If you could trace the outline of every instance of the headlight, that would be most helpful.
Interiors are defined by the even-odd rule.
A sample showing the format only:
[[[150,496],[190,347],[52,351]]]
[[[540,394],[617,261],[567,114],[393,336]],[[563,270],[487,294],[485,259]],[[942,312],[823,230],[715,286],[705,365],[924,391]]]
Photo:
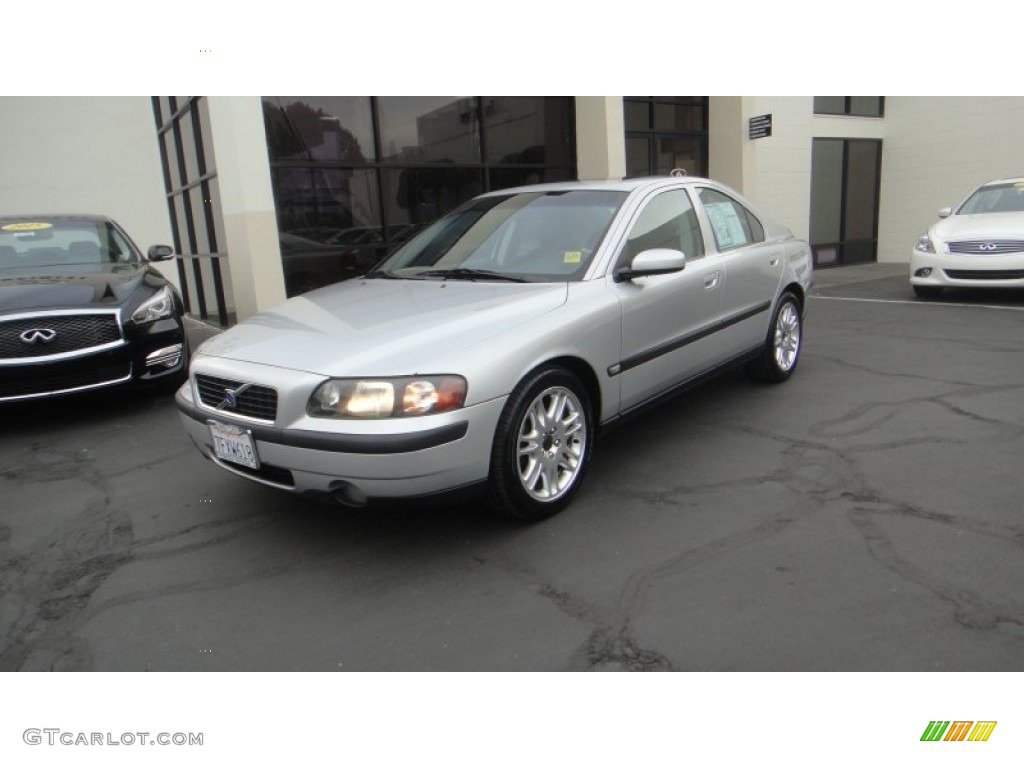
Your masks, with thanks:
[[[409,377],[387,379],[334,379],[326,381],[315,390],[307,406],[309,416],[336,418],[385,418],[427,415],[453,410],[463,406],[466,394],[466,381],[462,377],[449,375]]]
[[[915,250],[927,253],[935,253],[935,249],[933,243],[928,234],[921,234],[915,246]]]
[[[173,296],[169,286],[164,286],[151,297],[142,303],[131,315],[131,320],[139,325],[172,315],[174,307]]]

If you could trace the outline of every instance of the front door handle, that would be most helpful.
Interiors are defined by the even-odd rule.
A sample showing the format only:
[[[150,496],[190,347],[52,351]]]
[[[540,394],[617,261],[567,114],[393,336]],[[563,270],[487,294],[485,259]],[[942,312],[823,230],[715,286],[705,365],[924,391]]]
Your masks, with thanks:
[[[720,271],[715,271],[705,275],[704,280],[704,285],[705,289],[714,289],[718,284],[720,280]]]

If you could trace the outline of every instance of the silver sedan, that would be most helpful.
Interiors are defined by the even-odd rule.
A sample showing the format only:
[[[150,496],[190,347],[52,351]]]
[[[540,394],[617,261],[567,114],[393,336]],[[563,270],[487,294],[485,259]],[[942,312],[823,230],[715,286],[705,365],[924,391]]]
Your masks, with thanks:
[[[525,187],[483,194],[430,225],[364,276],[305,294],[250,318],[208,341],[192,358],[190,379],[175,398],[185,427],[202,454],[225,470],[273,487],[358,506],[382,498],[416,498],[459,490],[484,491],[494,508],[521,519],[539,520],[563,508],[580,488],[598,433],[614,422],[645,409],[724,369],[744,364],[758,379],[778,383],[793,374],[800,352],[805,301],[812,279],[810,248],[731,189],[706,179],[673,177],[612,182],[576,182]]]

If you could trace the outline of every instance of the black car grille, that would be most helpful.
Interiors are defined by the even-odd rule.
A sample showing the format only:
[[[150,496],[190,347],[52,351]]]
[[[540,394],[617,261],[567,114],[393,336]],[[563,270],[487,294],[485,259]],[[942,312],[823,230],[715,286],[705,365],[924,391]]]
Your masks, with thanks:
[[[263,420],[272,421],[276,418],[277,402],[277,391],[270,387],[251,384],[236,396],[236,403],[233,407],[226,405],[221,409],[226,414],[235,414]],[[243,382],[196,373],[195,380],[200,400],[207,407],[218,409],[225,400],[226,390],[237,390],[246,384]]]
[[[76,360],[74,365],[69,363],[37,365],[11,368],[0,366],[0,399],[15,398],[51,393],[117,382],[125,379],[131,375],[131,363],[127,361],[115,362],[108,362],[86,367]]]
[[[966,241],[948,242],[948,248],[951,253],[982,255],[997,255],[1024,251],[1024,240],[964,240]]]
[[[1024,279],[1024,270],[963,270],[945,269],[944,272],[949,278],[965,280],[1015,280]]]
[[[122,336],[115,313],[76,315],[46,315],[6,320],[0,319],[0,359],[18,359],[40,357],[85,350],[121,340]],[[22,339],[21,334],[37,330],[40,339],[34,343],[28,343]],[[52,335],[51,340],[44,343],[41,337]]]

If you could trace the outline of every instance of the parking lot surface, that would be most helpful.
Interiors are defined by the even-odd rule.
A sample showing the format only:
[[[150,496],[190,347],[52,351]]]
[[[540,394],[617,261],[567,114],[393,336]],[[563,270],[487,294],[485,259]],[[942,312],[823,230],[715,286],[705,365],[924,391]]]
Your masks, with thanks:
[[[586,485],[568,511],[539,525],[515,525],[476,505],[349,510],[320,505],[236,478],[203,460],[185,436],[169,394],[115,393],[3,409],[0,460],[0,670],[1024,670],[1024,521],[1021,503],[1024,424],[1024,297],[962,294],[931,303],[914,299],[903,269],[876,265],[819,272],[817,296],[810,299],[802,359],[792,380],[779,386],[756,385],[739,373],[727,374],[616,430],[598,445]]]

